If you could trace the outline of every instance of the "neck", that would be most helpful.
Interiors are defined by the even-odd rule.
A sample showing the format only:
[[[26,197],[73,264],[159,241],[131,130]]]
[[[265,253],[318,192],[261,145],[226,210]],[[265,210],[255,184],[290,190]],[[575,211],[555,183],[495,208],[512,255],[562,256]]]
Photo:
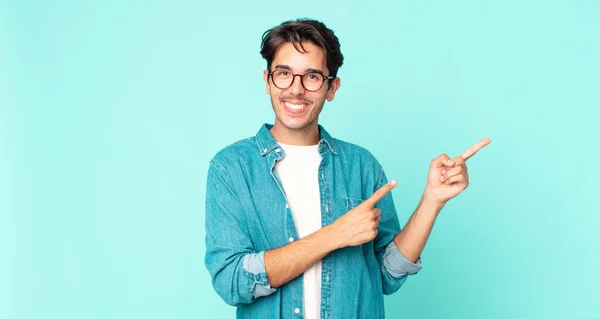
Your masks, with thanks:
[[[270,131],[276,141],[285,144],[289,145],[306,146],[319,144],[318,143],[320,139],[320,135],[317,123],[309,127],[301,129],[290,129],[286,128],[280,123],[277,120],[274,125]]]

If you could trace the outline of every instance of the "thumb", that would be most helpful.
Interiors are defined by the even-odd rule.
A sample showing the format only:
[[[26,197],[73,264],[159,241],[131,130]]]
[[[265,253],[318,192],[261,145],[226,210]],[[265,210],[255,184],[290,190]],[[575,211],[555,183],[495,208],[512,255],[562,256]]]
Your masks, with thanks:
[[[431,168],[436,168],[451,167],[455,165],[455,161],[450,158],[446,153],[442,153],[441,155],[436,158],[432,160],[430,167]]]

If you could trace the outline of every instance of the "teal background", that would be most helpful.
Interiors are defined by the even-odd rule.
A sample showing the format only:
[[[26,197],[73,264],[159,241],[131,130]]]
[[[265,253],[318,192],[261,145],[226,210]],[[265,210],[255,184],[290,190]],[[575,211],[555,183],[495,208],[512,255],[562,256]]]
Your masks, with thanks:
[[[389,176],[400,182],[393,192],[402,225],[409,218],[423,190],[429,161],[444,151],[454,157],[485,136],[494,141],[468,162],[472,185],[442,211],[423,255],[424,268],[397,293],[385,298],[388,318],[593,318],[599,315],[600,281],[598,185],[600,81],[600,3],[596,1],[458,1],[305,1],[301,2],[159,1],[0,1],[0,318],[232,318],[235,312],[214,293],[204,264],[204,193],[208,160],[222,147],[255,133],[261,124],[274,118],[261,76],[265,65],[258,52],[262,32],[288,18],[311,17],[323,20],[339,36],[346,61],[339,73],[343,83],[334,101],[326,105],[319,122],[334,136],[364,146],[377,156]]]

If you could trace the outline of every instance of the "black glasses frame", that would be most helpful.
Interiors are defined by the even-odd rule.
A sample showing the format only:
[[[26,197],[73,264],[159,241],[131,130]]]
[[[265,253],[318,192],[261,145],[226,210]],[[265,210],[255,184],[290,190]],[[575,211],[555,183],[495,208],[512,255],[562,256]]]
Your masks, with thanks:
[[[275,70],[273,71],[269,71],[268,75],[274,85],[278,88],[282,90],[288,89],[288,88],[292,86],[295,80],[296,76],[300,76],[301,80],[301,84],[306,91],[313,92],[319,91],[322,87],[325,81],[327,80],[331,80],[335,78],[334,76],[326,76],[318,72],[307,72],[303,74],[292,74],[293,77],[291,82],[289,86],[285,88],[280,87],[276,85],[274,80],[273,79],[273,73],[279,70]],[[319,88],[315,90],[311,90],[307,89],[304,83],[304,75],[309,74],[312,73],[320,74],[323,78],[322,82]],[[288,71],[289,73],[289,70],[280,70],[283,71]]]

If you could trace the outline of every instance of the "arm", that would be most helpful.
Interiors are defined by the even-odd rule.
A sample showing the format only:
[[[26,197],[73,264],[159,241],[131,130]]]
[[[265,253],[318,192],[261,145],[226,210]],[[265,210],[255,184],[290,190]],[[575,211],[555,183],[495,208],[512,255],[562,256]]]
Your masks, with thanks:
[[[394,242],[399,251],[411,262],[416,262],[424,248],[426,242],[432,230],[435,220],[443,205],[429,199],[424,194],[417,208],[403,229],[394,237]]]
[[[271,287],[279,287],[297,277],[332,251],[336,249],[334,242],[335,237],[334,233],[330,227],[324,227],[318,231],[292,243],[286,245],[275,249],[266,251],[264,257],[266,269]]]
[[[323,258],[330,252],[348,246],[356,246],[373,240],[378,233],[378,226],[382,210],[373,206],[394,187],[396,183],[389,183],[380,189],[369,199],[340,217],[333,223],[306,237],[282,247],[265,252],[265,263],[269,281],[272,287],[278,287],[288,282],[301,274],[314,264]]]
[[[235,191],[234,183],[224,167],[216,161],[212,161],[209,167],[207,179],[205,228],[206,236],[205,241],[206,245],[205,264],[210,273],[213,287],[220,297],[227,303],[234,306],[240,304],[254,302],[257,298],[271,294],[275,292],[269,285],[263,262],[264,251],[259,252],[253,245],[252,240],[247,228],[243,208]]]
[[[454,159],[450,159],[448,155],[444,153],[438,157],[431,161],[425,191],[417,208],[402,231],[400,231],[394,239],[394,242],[402,254],[408,259],[413,262],[417,260],[423,250],[434,224],[435,220],[447,201],[455,197],[467,188],[469,183],[466,164],[466,160],[473,156],[482,148],[491,143],[491,140],[486,138],[478,142]]]

